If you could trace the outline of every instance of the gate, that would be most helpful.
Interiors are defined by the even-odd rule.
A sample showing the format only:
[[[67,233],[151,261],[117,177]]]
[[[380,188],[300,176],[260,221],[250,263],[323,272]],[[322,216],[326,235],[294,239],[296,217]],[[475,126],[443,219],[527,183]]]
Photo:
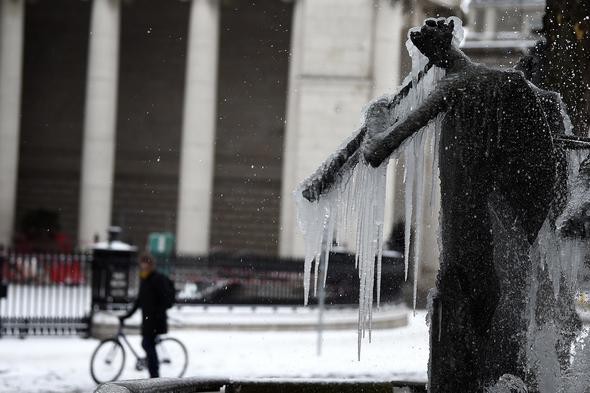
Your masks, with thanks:
[[[23,337],[29,335],[88,335],[91,312],[90,264],[91,258],[89,254],[80,253],[68,254],[50,254],[40,253],[22,254],[10,250],[0,254],[0,278],[7,287],[5,298],[0,299],[0,335],[15,335]]]

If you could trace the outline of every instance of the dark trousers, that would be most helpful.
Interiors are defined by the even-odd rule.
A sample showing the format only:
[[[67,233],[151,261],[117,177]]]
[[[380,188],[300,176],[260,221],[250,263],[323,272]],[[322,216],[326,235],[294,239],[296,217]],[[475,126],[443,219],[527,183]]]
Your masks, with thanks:
[[[150,335],[148,336],[144,335],[142,339],[142,346],[145,351],[146,355],[147,365],[150,377],[151,378],[159,378],[159,362],[157,352],[155,347],[156,335]]]

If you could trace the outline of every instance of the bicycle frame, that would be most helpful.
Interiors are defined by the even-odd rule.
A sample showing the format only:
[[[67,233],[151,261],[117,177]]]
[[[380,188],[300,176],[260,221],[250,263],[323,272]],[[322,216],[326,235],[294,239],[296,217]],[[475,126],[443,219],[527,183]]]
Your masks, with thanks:
[[[123,325],[121,325],[118,332],[116,336],[116,340],[120,342],[125,344],[129,349],[135,358],[139,361],[143,359],[144,358],[137,353],[127,338],[126,334],[123,331]]]
[[[135,350],[127,338],[127,336],[122,332],[121,332],[117,334],[117,340],[120,342],[124,342],[127,347],[135,357],[137,360],[141,360],[142,358]]]
[[[125,349],[125,345],[129,349],[138,362],[145,362],[145,356],[141,356],[138,352],[137,353],[129,341],[126,335],[123,330],[125,325],[121,324],[115,337],[114,337]],[[161,342],[161,337],[156,335],[155,343],[158,344]],[[145,364],[142,364],[142,367],[145,367]]]

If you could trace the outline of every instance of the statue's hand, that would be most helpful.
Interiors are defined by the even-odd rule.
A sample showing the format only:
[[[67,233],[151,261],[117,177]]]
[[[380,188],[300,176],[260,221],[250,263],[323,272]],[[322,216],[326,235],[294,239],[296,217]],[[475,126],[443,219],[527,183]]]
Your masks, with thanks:
[[[388,97],[384,97],[372,102],[366,111],[365,121],[365,125],[367,129],[367,135],[374,135],[379,134],[385,131],[389,127],[390,123],[390,112],[389,105],[390,103]]]
[[[385,148],[384,140],[384,136],[390,124],[390,117],[389,100],[386,98],[382,98],[373,102],[367,110],[365,122],[367,130],[367,134],[361,148],[363,156],[368,163],[374,167],[380,166],[382,162],[388,155]]]
[[[314,180],[310,182],[306,185],[302,191],[302,196],[310,202],[314,202],[319,199],[320,195],[322,191],[322,184],[321,180],[317,179],[314,179]]]
[[[385,141],[386,132],[381,133],[373,135],[367,137],[363,143],[362,148],[362,153],[366,162],[368,162],[371,166],[375,167],[379,167],[385,159],[389,156],[390,152]]]

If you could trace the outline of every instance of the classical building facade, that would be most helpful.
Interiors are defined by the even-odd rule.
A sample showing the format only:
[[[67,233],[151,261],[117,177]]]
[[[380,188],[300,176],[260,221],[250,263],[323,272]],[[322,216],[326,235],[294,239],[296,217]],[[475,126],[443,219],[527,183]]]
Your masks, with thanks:
[[[504,67],[514,66],[519,59],[531,49],[540,38],[539,33],[542,28],[542,19],[544,14],[545,0],[472,0],[469,4],[468,10],[469,32],[463,46],[464,50],[472,57],[484,63]]]
[[[362,108],[372,99],[395,90],[410,66],[404,47],[408,27],[421,23],[425,16],[458,14],[460,1],[394,0],[259,0],[251,3],[238,0],[90,0],[0,0],[0,244],[10,244],[29,211],[44,209],[58,213],[63,231],[71,236],[79,247],[88,247],[97,236],[104,238],[108,225],[122,226],[127,240],[142,246],[149,232],[168,231],[176,234],[178,253],[199,254],[215,251],[258,253],[291,257],[303,255],[303,244],[297,229],[292,193],[294,187],[359,126]],[[400,223],[403,206],[403,161],[391,171],[388,201],[387,223]],[[472,1],[469,14],[476,27],[491,19],[481,1]],[[468,51],[480,50],[472,44],[476,40],[481,44],[499,37],[477,27],[466,43]],[[435,231],[421,258],[436,269]]]

